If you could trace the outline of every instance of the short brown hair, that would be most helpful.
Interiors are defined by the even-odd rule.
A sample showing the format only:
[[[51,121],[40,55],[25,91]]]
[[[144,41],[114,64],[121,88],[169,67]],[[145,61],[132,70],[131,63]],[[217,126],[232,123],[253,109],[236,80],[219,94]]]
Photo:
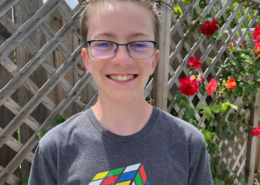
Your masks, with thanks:
[[[87,46],[87,39],[89,19],[92,8],[93,9],[100,3],[109,2],[107,1],[114,2],[132,2],[137,3],[142,6],[150,12],[151,12],[153,20],[154,31],[155,41],[159,42],[159,25],[160,27],[159,13],[155,6],[153,2],[149,0],[90,0],[86,2],[86,7],[84,11],[82,12],[81,17],[80,23],[81,33],[85,47]],[[159,45],[158,43],[157,46]]]

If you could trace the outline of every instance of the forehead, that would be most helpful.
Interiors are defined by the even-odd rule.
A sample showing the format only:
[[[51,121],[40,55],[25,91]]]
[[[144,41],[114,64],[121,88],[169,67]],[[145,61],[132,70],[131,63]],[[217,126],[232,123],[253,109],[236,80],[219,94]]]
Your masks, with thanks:
[[[138,3],[128,1],[126,2],[110,2],[100,3],[95,6],[91,11],[89,19],[87,40],[98,39],[95,37],[112,37],[115,39],[127,38],[132,37],[146,37],[146,39],[154,39],[153,17],[151,12],[150,12]]]

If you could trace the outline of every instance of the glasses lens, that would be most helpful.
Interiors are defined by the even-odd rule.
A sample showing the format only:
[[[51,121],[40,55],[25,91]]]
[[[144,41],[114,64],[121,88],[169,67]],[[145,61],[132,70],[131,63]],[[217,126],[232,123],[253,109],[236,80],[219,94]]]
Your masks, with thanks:
[[[154,53],[155,49],[154,43],[153,42],[137,41],[138,42],[133,42],[128,45],[128,47],[129,53],[132,58],[139,59],[144,59],[152,57]]]
[[[117,47],[115,43],[107,41],[93,41],[91,44],[90,49],[91,47],[91,53],[93,57],[101,59],[106,59],[114,57]]]

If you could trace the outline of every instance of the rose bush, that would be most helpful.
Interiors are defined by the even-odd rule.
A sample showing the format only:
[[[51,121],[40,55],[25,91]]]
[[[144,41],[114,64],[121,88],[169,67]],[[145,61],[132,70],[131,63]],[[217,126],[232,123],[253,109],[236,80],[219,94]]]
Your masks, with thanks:
[[[249,42],[242,43],[236,40],[235,45],[232,41],[228,48],[232,55],[228,58],[228,62],[220,65],[223,70],[223,74],[219,80],[219,81],[211,77],[207,85],[205,82],[205,77],[202,73],[196,74],[200,69],[202,63],[200,59],[194,56],[189,59],[187,65],[191,67],[191,77],[187,76],[180,80],[181,84],[175,99],[178,106],[183,109],[181,118],[184,120],[189,122],[198,128],[204,136],[209,154],[215,162],[219,160],[221,151],[216,141],[226,139],[230,140],[239,133],[238,127],[243,124],[246,132],[255,137],[260,135],[260,127],[254,128],[248,126],[248,118],[245,113],[239,113],[236,106],[227,101],[231,97],[236,98],[241,97],[244,103],[244,110],[255,104],[249,100],[249,94],[255,96],[260,86],[260,59],[258,59],[260,56],[260,24],[253,34],[256,41],[255,48],[250,47]],[[196,92],[199,91],[203,96],[206,91],[209,96],[216,93],[211,106],[202,105],[192,108],[188,99],[187,96],[192,96],[199,93]],[[219,177],[222,173],[217,163],[212,163],[211,167],[214,180],[214,185],[226,181],[227,177],[231,185],[238,177],[229,175],[225,176],[225,179],[219,180]],[[216,21],[208,22],[206,21],[200,28],[202,34],[207,35],[215,34],[218,29]],[[196,109],[202,118],[198,123],[195,118]],[[249,75],[254,75],[256,78],[251,81],[247,80]],[[227,112],[230,108],[236,110],[226,116]],[[192,85],[184,81],[186,80],[193,81]],[[242,176],[238,181],[244,182]],[[196,79],[197,86],[196,87],[194,79]],[[255,60],[251,58],[255,56]],[[253,56],[255,52],[257,55]],[[216,37],[210,37],[214,39]],[[194,93],[188,93],[192,91]]]
[[[185,120],[197,127],[204,136],[209,154],[211,159],[211,169],[214,181],[214,185],[227,185],[236,184],[238,180],[240,185],[246,185],[245,180],[243,175],[237,176],[231,168],[227,164],[226,169],[220,168],[219,162],[222,155],[219,146],[219,141],[234,139],[234,135],[240,135],[236,137],[242,137],[238,128],[244,127],[246,132],[254,136],[258,135],[260,127],[254,128],[248,126],[248,122],[247,109],[254,105],[249,95],[255,96],[260,86],[260,59],[257,58],[260,56],[260,25],[258,25],[253,34],[248,36],[249,40],[253,36],[256,41],[254,49],[248,41],[241,42],[242,37],[238,34],[239,40],[230,40],[228,46],[230,52],[224,63],[216,67],[221,68],[222,72],[218,80],[213,80],[212,73],[208,72],[206,77],[202,74],[193,74],[201,69],[194,65],[193,58],[189,58],[188,65],[191,69],[190,73],[191,77],[184,77],[183,79],[196,80],[200,94],[205,98],[205,92],[211,95],[215,93],[215,96],[207,97],[205,102],[210,103],[210,106],[204,105],[200,105],[196,107],[197,102],[202,103],[194,98],[192,100],[192,106],[190,106],[190,102],[187,96],[197,96],[196,89],[193,84],[193,94],[186,93],[191,87],[187,85],[180,84],[181,87],[177,93],[174,99],[180,109],[177,113],[173,107],[172,114]],[[231,37],[221,39],[224,34],[219,31],[219,27],[223,28],[225,21],[222,17],[216,20],[207,15],[201,19],[201,15],[194,10],[191,15],[191,25],[188,21],[179,19],[184,27],[194,32],[199,31],[206,36],[208,40],[213,41],[217,44],[227,39],[231,39]],[[229,97],[232,100],[239,98],[242,99],[245,112],[243,112],[234,105],[228,102]],[[178,5],[171,10],[181,18],[182,11],[176,11],[182,9]],[[233,20],[230,25],[234,29],[237,25]],[[200,6],[206,7],[207,3],[200,1]],[[189,42],[191,48],[197,42]],[[199,63],[204,63],[194,56]],[[230,10],[228,17],[234,12]],[[200,122],[197,121],[198,116],[200,116]],[[171,7],[171,4],[163,3]],[[209,61],[214,59],[209,57]],[[254,79],[248,78],[254,76]],[[208,79],[209,83],[205,83]],[[188,2],[195,2],[192,0]],[[205,23],[202,22],[206,19]]]

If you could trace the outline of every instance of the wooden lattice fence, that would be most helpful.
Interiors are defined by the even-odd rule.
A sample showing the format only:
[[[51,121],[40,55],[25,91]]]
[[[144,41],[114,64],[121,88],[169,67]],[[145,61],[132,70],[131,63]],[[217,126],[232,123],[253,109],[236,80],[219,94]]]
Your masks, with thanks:
[[[215,67],[228,61],[228,56],[231,55],[227,49],[231,40],[235,45],[236,50],[246,38],[246,36],[251,28],[257,27],[257,18],[259,21],[259,10],[253,11],[255,4],[251,2],[239,1],[236,7],[233,7],[233,1],[229,0],[224,2],[219,0],[204,1],[208,4],[202,11],[199,5],[200,0],[198,0],[187,7],[184,5],[183,1],[177,1],[182,11],[182,13],[177,20],[173,13],[170,13],[166,17],[165,22],[172,22],[172,25],[165,25],[168,26],[165,30],[170,30],[169,34],[171,39],[166,47],[170,47],[169,68],[162,66],[159,70],[161,74],[168,74],[158,83],[161,84],[169,83],[160,89],[168,92],[166,96],[156,99],[165,103],[161,103],[160,106],[169,112],[175,113],[177,112],[180,117],[184,112],[179,108],[174,100],[176,94],[176,90],[180,84],[177,80],[189,75],[187,64],[190,57],[195,55],[200,58],[203,63],[201,70],[208,81],[211,78],[219,79],[223,71],[224,70]],[[221,140],[218,144],[221,150],[221,157],[219,163],[222,166],[227,165],[238,175],[245,174],[246,153],[248,137],[244,127],[240,126],[238,129],[239,135],[232,135],[232,140]],[[186,21],[187,26],[192,26],[193,22],[190,15],[194,9],[200,17],[200,21],[204,22],[208,14],[213,19],[223,18],[225,22],[220,29],[220,31],[224,32],[224,38],[219,37],[221,43],[217,44],[214,40],[208,41],[205,35],[202,35],[196,31],[192,31],[183,26],[182,22]],[[211,105],[212,101],[217,97],[198,94],[191,97],[189,97],[191,104],[194,107],[202,105]],[[239,107],[237,114],[243,112],[249,117],[250,116],[250,112],[243,109],[243,104],[240,98],[234,99],[231,98],[228,100]],[[196,119],[199,123],[207,117],[202,117],[196,112]],[[226,14],[228,7],[232,11],[228,18]],[[246,3],[247,10],[245,12],[242,5]],[[190,44],[191,39],[194,43],[191,48]],[[212,125],[217,125],[219,124],[213,121]],[[231,108],[226,117],[232,112]],[[175,8],[175,3],[170,5]],[[238,19],[238,13],[242,16]],[[250,41],[253,47],[252,37]],[[209,57],[214,59],[209,61]],[[235,24],[235,26],[231,26],[231,24]],[[168,101],[168,105],[164,104]],[[232,128],[230,125],[228,129]],[[251,21],[249,22],[249,16]],[[244,28],[242,30],[242,24]]]
[[[80,53],[83,45],[79,30],[79,16],[83,9],[80,5],[71,10],[64,0],[49,0],[43,5],[41,1],[29,0],[0,0],[0,89],[0,180],[0,184],[19,184],[24,178],[28,177],[34,150],[39,140],[36,133],[41,130],[47,130],[51,127],[51,123],[57,115],[70,116],[80,111],[85,110],[94,104],[97,98],[97,89],[90,74],[85,71],[83,66]],[[211,76],[217,79],[221,76],[222,71],[214,67],[226,62],[229,55],[227,48],[230,41],[238,40],[235,49],[244,41],[247,32],[256,26],[259,18],[259,10],[253,11],[255,3],[248,2],[245,13],[242,5],[247,1],[240,1],[234,8],[231,0],[224,1],[218,0],[205,0],[207,6],[202,10],[199,5],[199,0],[195,0],[191,5],[185,6],[182,0],[178,0],[182,13],[177,19],[169,7],[162,5],[161,9],[163,13],[160,42],[161,55],[156,74],[148,83],[145,92],[145,97],[153,98],[157,106],[169,112],[183,114],[174,100],[179,85],[178,79],[189,74],[187,64],[189,57],[195,55],[200,57],[203,64],[201,70],[208,81]],[[243,127],[241,125],[238,136],[233,136],[233,140],[220,141],[221,155],[220,165],[229,165],[237,175],[245,174],[246,152],[248,140]],[[208,14],[213,18],[223,18],[226,23],[220,28],[225,34],[226,39],[221,38],[220,44],[209,41],[202,34],[187,29],[193,23],[191,16],[191,11],[196,11],[200,16],[202,23]],[[199,94],[188,98],[193,106],[210,104],[215,97]],[[244,110],[240,99],[230,99],[231,102],[239,107],[239,111],[244,112],[249,116],[250,112]],[[205,118],[196,113],[197,122]],[[227,18],[226,11],[229,7],[231,14]],[[194,41],[192,48],[188,41]],[[238,11],[242,16],[238,20]],[[186,26],[183,26],[182,22],[186,22]],[[214,58],[211,62],[208,57]],[[236,25],[233,29],[231,23]]]

